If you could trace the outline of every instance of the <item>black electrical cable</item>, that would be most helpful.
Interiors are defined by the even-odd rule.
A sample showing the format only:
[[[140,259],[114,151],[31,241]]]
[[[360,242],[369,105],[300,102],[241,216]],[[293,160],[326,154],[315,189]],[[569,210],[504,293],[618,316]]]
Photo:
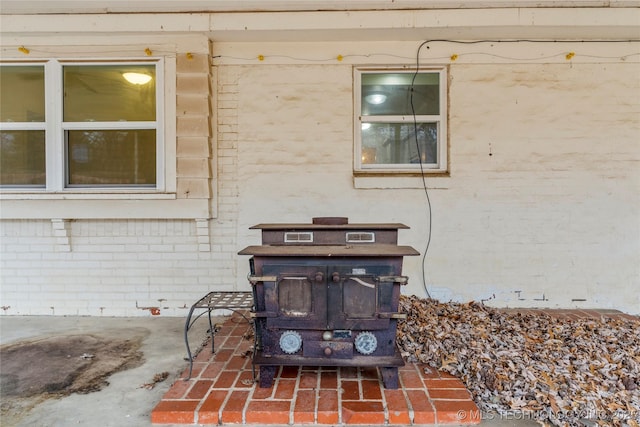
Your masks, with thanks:
[[[424,192],[425,193],[428,210],[428,217],[427,240],[426,246],[422,256],[421,265],[422,281],[423,287],[428,298],[431,298],[426,282],[426,273],[425,268],[426,258],[430,245],[432,233],[432,208],[422,161],[422,155],[418,138],[418,133],[417,116],[415,110],[413,99],[414,88],[415,80],[419,72],[419,58],[422,47],[429,42],[429,40],[425,41],[418,47],[416,55],[416,69],[411,82],[410,89],[410,104],[413,117],[414,131],[414,135],[421,175]]]
[[[515,39],[501,40],[491,39],[469,40],[436,39],[430,39],[422,42],[417,51],[417,59],[419,62],[419,53],[423,46],[429,43],[442,42],[462,44],[498,43],[574,43],[630,43],[639,42],[640,39],[610,39],[612,40],[605,39],[591,40],[577,39],[573,40],[569,39],[565,40],[545,39],[535,40],[537,39]]]

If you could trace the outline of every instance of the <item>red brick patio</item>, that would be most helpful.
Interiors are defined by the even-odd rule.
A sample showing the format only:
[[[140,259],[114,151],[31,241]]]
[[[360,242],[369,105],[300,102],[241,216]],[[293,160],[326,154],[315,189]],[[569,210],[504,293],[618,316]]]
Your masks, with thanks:
[[[462,382],[454,377],[419,364],[408,364],[400,370],[400,388],[396,390],[385,390],[375,368],[283,367],[276,376],[273,387],[264,390],[254,385],[250,351],[253,340],[242,337],[250,330],[246,321],[237,314],[226,320],[215,337],[216,353],[212,355],[209,346],[204,348],[195,359],[192,378],[187,381],[178,378],[152,412],[151,419],[153,424],[278,424],[337,425],[377,424],[398,425],[425,424],[476,424],[480,422],[480,413]],[[503,309],[524,314],[546,314],[560,319],[603,318],[637,319],[637,317],[614,310],[588,309]],[[180,378],[187,378],[187,369]]]
[[[337,425],[377,424],[400,425],[423,424],[475,424],[480,422],[480,414],[469,393],[459,379],[416,364],[408,364],[400,370],[400,388],[396,390],[385,390],[376,368],[314,367],[285,367],[280,369],[271,388],[261,388],[254,384],[250,351],[253,340],[243,338],[249,327],[242,317],[235,315],[227,319],[215,336],[216,354],[212,355],[210,346],[204,348],[195,358],[192,377],[186,382],[188,370],[176,381],[150,414],[153,424],[280,424]]]

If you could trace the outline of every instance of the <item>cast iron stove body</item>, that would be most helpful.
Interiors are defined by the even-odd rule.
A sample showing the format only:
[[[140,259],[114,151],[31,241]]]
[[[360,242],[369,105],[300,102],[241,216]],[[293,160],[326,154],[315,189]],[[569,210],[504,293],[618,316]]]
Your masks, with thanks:
[[[278,367],[287,365],[319,366],[379,367],[386,388],[398,388],[398,367],[405,365],[395,344],[397,321],[405,317],[398,309],[400,286],[407,283],[407,278],[401,275],[403,256],[419,254],[413,247],[397,245],[397,230],[409,228],[402,224],[349,224],[347,218],[314,218],[312,224],[260,224],[250,228],[262,230],[262,245],[245,247],[239,254],[252,256],[249,280],[253,288],[255,305],[256,349],[253,363],[260,366],[260,387],[270,387]]]

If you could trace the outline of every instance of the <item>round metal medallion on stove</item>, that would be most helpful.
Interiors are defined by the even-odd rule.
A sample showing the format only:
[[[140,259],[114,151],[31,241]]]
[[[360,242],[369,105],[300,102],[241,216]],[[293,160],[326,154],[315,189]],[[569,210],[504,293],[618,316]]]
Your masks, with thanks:
[[[373,333],[366,331],[358,334],[355,339],[355,344],[356,350],[362,354],[367,355],[372,354],[376,350],[377,346],[377,339]]]
[[[302,338],[298,332],[290,330],[286,330],[288,331],[283,332],[281,336],[279,341],[280,347],[285,354],[293,354],[299,351],[302,345]]]

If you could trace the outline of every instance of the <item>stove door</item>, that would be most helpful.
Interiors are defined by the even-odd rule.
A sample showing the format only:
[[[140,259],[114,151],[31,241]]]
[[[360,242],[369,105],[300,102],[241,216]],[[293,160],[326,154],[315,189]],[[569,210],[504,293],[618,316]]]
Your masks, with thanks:
[[[328,329],[366,330],[379,330],[389,328],[390,318],[384,314],[397,309],[397,302],[394,303],[394,282],[380,282],[379,277],[390,273],[389,267],[373,267],[369,266],[365,268],[349,268],[339,267],[329,268],[330,274],[328,289]]]
[[[267,317],[267,328],[316,329],[325,329],[327,318],[326,267],[322,266],[276,265],[264,265],[264,275],[272,275],[277,277],[277,281],[265,285],[265,311],[272,313],[272,317]]]

